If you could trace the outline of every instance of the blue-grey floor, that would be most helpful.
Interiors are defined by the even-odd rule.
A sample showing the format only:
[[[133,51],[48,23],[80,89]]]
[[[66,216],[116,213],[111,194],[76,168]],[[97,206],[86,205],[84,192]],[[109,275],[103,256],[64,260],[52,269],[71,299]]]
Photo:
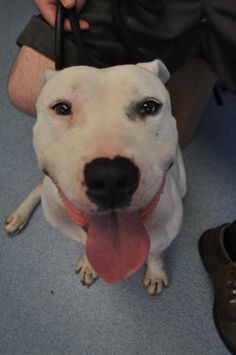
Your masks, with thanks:
[[[82,247],[64,237],[45,222],[40,206],[36,211],[28,226],[21,234],[9,239],[1,231],[0,244],[0,354],[9,355],[29,354],[34,355],[179,355],[224,355],[229,354],[215,330],[212,314],[213,292],[210,281],[199,258],[197,244],[200,234],[207,228],[235,219],[236,203],[235,185],[236,177],[236,99],[229,93],[224,93],[224,107],[217,107],[213,98],[209,102],[198,130],[191,144],[185,149],[184,154],[188,175],[188,194],[184,202],[185,212],[184,223],[180,234],[166,254],[167,267],[171,276],[171,284],[159,297],[149,297],[142,286],[144,268],[126,282],[110,286],[100,280],[90,289],[83,288],[73,270],[75,261],[82,252]],[[0,23],[0,42],[1,46],[0,65],[1,99],[0,158],[0,189],[1,197],[0,212],[1,224],[6,213],[18,204],[34,185],[40,176],[31,144],[31,132],[34,121],[15,110],[9,102],[6,92],[7,74],[16,52],[15,38],[26,22],[33,11],[30,1],[11,1],[3,0],[1,4]]]

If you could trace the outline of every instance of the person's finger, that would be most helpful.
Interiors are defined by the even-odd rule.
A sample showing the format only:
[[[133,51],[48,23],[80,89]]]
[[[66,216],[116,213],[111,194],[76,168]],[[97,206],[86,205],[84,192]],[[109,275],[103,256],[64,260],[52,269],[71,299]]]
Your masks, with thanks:
[[[32,0],[33,3],[38,9],[44,18],[50,25],[54,27],[55,26],[56,10],[56,5],[54,0]],[[90,26],[88,22],[84,20],[80,20],[80,26],[81,30],[88,30]],[[67,31],[71,31],[71,27],[68,19],[65,20],[64,29]],[[85,0],[78,0],[76,1],[81,1],[85,2]]]
[[[82,7],[83,7],[87,0],[60,0],[62,4],[65,8],[69,9],[75,6],[76,6],[79,11]]]
[[[90,27],[88,22],[84,20],[80,20],[79,23],[80,21],[80,29],[83,30],[88,30],[89,28]],[[68,19],[66,19],[64,25],[64,29],[67,31],[71,31],[71,28],[70,23]]]
[[[76,4],[76,0],[60,0],[62,4],[65,8],[69,9],[75,6]]]

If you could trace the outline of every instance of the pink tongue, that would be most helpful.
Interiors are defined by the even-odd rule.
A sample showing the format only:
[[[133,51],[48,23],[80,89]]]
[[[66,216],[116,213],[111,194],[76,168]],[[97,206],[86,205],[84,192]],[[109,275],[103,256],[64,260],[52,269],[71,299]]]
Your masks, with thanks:
[[[125,279],[142,266],[147,259],[150,247],[150,242],[149,237],[139,217],[139,212],[128,213],[114,213],[92,215],[89,216],[89,226],[86,247],[87,256],[89,261],[98,274],[106,281],[112,283],[120,281]]]

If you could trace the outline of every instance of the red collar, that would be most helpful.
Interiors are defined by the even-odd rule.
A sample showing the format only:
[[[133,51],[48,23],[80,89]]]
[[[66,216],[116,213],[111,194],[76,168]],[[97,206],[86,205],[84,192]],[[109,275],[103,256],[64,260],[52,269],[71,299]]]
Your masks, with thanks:
[[[84,228],[88,228],[88,220],[87,216],[74,207],[74,206],[60,189],[56,184],[59,194],[64,206],[73,222],[77,224],[81,227]],[[142,221],[143,222],[144,222],[151,216],[155,209],[160,199],[162,193],[163,193],[165,182],[165,180],[163,180],[162,184],[159,190],[148,204],[140,210],[140,217]]]

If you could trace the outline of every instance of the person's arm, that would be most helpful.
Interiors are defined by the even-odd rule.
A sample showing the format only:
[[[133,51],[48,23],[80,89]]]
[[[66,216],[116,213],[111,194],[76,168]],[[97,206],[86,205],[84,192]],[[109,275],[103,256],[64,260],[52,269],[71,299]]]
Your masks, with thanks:
[[[32,0],[33,3],[37,8],[46,21],[52,26],[54,27],[55,25],[56,11],[56,5],[54,0]],[[87,0],[61,0],[62,5],[67,8],[71,8],[76,5],[76,6],[78,10],[83,7]],[[90,27],[89,26],[88,22],[84,20],[80,20],[80,27],[82,30],[86,30]],[[66,19],[65,22],[65,30],[67,31],[71,31],[70,24],[68,19]]]

